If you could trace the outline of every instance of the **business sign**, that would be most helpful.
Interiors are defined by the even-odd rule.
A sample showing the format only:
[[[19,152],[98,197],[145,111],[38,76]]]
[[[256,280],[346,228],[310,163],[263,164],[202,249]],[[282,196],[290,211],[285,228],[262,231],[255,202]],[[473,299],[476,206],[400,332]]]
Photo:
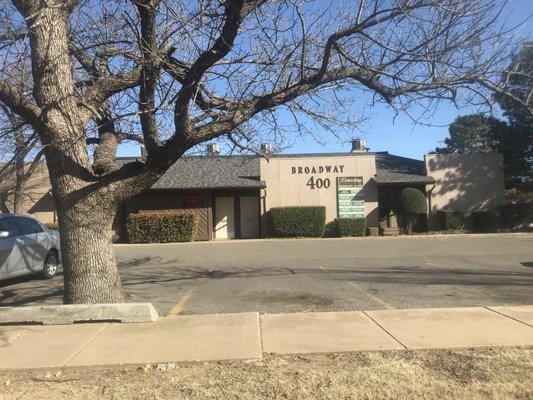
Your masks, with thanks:
[[[363,194],[362,190],[363,186],[363,177],[337,177],[337,192],[338,214],[338,218],[365,218],[365,207]]]

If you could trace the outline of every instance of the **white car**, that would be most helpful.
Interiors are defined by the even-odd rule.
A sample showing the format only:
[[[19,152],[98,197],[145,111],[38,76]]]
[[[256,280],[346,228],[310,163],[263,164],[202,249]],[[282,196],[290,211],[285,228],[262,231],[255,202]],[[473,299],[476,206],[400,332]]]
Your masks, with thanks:
[[[51,278],[56,275],[60,261],[60,244],[59,233],[48,229],[38,221],[30,217],[16,214],[4,214],[0,213],[0,280],[30,274],[39,273],[46,278]]]

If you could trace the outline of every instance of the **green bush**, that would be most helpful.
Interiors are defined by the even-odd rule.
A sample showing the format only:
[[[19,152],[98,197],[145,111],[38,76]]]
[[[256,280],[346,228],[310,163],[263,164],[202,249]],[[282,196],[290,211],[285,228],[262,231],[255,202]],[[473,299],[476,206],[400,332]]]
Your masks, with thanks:
[[[325,225],[324,231],[322,237],[327,238],[338,237],[338,230],[337,221],[336,219],[332,221],[331,221],[326,224]]]
[[[189,242],[194,240],[195,234],[195,216],[191,213],[167,212],[148,212],[150,213],[130,214],[126,221],[126,230],[129,243],[158,243],[181,242]]]
[[[51,230],[58,231],[59,231],[59,227],[57,222],[49,222],[44,224],[46,228]]]
[[[379,228],[377,227],[367,227],[366,232],[366,236],[379,236]]]
[[[271,208],[269,212],[270,226],[270,235],[274,237],[319,237],[323,234],[325,226],[325,220],[326,210],[324,206],[297,206],[295,207],[281,207]]]
[[[478,211],[471,214],[473,230],[477,232],[491,232],[497,230],[497,214],[492,211]]]
[[[463,212],[450,210],[442,210],[437,212],[438,217],[439,225],[442,230],[465,230],[465,216]]]
[[[508,204],[503,204],[498,207],[498,211],[499,217],[500,222],[504,228],[512,229],[517,228],[528,225],[533,219],[533,205],[530,203],[506,203]]]
[[[367,223],[366,218],[336,218],[337,224],[338,236],[342,237],[361,236],[365,236],[366,232],[366,227]]]
[[[399,213],[399,223],[401,223],[401,227],[402,233],[410,234],[420,214],[427,214],[427,202],[424,193],[418,189],[409,187],[401,190],[398,195],[397,199],[394,206],[396,212]]]

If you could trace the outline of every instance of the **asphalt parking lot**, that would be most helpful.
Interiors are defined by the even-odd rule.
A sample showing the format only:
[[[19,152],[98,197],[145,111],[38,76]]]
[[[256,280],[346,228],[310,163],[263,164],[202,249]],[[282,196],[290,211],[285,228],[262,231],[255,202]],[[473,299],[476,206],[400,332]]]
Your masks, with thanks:
[[[115,250],[128,302],[151,301],[162,315],[221,313],[256,311],[267,313],[445,307],[533,304],[533,234],[494,234],[482,235],[429,236],[383,238],[256,240],[152,245],[116,245]],[[0,282],[0,306],[61,303],[62,281],[60,276],[50,281],[26,277]]]

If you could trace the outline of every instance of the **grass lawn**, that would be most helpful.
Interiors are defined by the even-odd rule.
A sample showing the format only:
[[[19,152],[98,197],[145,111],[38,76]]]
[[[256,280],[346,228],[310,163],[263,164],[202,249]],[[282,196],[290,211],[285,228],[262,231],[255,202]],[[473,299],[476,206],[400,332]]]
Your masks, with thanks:
[[[164,371],[133,366],[95,369],[76,369],[0,372],[0,399],[189,399],[241,399],[245,400],[266,399],[452,399],[533,399],[533,347],[522,348],[501,348],[466,350],[398,351],[368,352],[304,356],[271,356],[259,361],[180,363]]]

